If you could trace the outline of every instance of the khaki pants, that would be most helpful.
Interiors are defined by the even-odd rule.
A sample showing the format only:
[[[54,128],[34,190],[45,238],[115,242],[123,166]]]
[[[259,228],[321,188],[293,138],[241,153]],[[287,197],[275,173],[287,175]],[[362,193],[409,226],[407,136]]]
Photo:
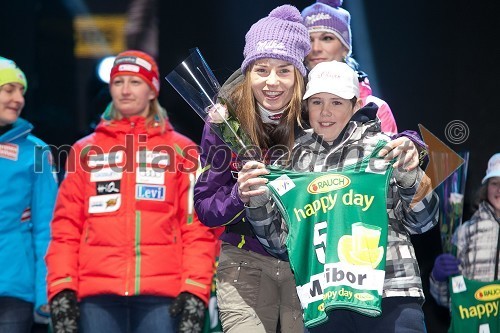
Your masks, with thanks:
[[[253,252],[240,249],[228,243],[223,243],[219,259],[219,263],[217,271],[217,298],[219,309],[219,313],[224,332],[233,333],[276,333],[279,319],[282,333],[300,333],[305,332],[302,317],[302,311],[296,291],[295,281],[288,262],[282,261],[270,256],[264,256]]]

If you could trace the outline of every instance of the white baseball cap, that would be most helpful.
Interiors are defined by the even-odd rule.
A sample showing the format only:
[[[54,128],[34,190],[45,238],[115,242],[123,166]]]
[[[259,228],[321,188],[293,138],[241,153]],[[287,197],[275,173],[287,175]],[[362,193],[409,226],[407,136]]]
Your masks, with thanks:
[[[330,93],[345,99],[351,99],[354,97],[359,97],[359,87],[358,76],[354,70],[345,63],[336,61],[329,61],[317,64],[310,72],[308,76],[308,81],[303,99],[304,100],[318,93]]]
[[[500,153],[496,153],[489,159],[487,171],[486,172],[486,176],[483,178],[482,183],[483,185],[490,178],[496,177],[500,177]]]

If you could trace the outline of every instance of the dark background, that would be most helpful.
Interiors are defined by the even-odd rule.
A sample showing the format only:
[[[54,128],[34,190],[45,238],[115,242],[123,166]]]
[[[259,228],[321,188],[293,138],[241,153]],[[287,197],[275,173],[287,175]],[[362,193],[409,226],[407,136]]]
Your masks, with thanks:
[[[377,90],[373,93],[388,102],[392,109],[400,131],[407,129],[418,130],[418,124],[422,124],[455,151],[471,151],[466,190],[464,218],[469,218],[472,212],[470,204],[484,174],[488,158],[499,150],[498,70],[499,52],[497,17],[492,1],[441,1],[346,0],[344,5],[353,15],[354,57],[358,59]],[[123,0],[95,0],[91,1],[63,0],[17,0],[2,2],[0,13],[0,55],[14,59],[27,75],[29,84],[23,116],[35,125],[34,133],[48,143],[58,147],[71,144],[89,131],[93,120],[97,119],[109,97],[106,86],[97,80],[92,70],[82,72],[81,60],[75,58],[72,20],[75,13],[83,7],[92,12],[109,13],[123,13],[128,4]],[[206,1],[160,1],[158,5],[159,31],[159,65],[162,78],[187,56],[189,48],[198,47],[221,83],[241,64],[245,33],[254,22],[265,16],[276,6],[289,3],[302,9],[312,1],[230,0]],[[438,307],[428,292],[428,276],[435,257],[441,250],[438,227],[427,233],[413,237],[422,272],[427,298],[424,308],[429,332],[446,332],[449,318],[447,309]],[[196,142],[200,140],[202,121],[176,93],[166,81],[162,80],[160,100],[175,127]],[[452,144],[445,134],[447,124],[455,120],[462,120],[468,127],[468,138],[461,144]],[[367,45],[371,46],[372,59],[360,51]],[[77,110],[82,108],[82,95],[86,100],[83,117]],[[359,29],[361,22],[365,24],[365,30]],[[364,17],[364,22],[355,21]]]

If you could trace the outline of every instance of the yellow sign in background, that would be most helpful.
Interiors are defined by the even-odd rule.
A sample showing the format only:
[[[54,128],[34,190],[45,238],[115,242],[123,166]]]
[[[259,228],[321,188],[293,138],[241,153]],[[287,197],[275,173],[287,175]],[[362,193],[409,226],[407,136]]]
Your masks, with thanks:
[[[99,58],[105,56],[119,53],[125,49],[125,28],[126,20],[125,15],[87,15],[75,17],[74,21],[75,35],[75,56],[78,58]]]

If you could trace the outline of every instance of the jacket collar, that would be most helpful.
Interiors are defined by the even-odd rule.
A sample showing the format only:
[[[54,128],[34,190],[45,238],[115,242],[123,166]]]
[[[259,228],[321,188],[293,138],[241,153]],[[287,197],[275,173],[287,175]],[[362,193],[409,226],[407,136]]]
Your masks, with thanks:
[[[21,137],[25,137],[32,131],[33,127],[33,125],[27,121],[21,118],[18,118],[16,122],[13,124],[11,129],[1,135],[0,136],[0,142],[11,142]]]
[[[361,108],[355,113],[336,139],[330,144],[324,141],[320,136],[315,133],[310,128],[309,130],[312,136],[325,147],[335,147],[346,142],[350,137],[352,137],[356,130],[362,127],[367,127],[363,131],[367,131],[380,132],[380,122],[376,116],[378,110],[378,106],[372,102]]]
[[[150,136],[162,135],[162,129],[158,122],[154,121],[146,125],[146,118],[139,116],[135,116],[118,120],[114,120],[110,118],[110,114],[112,103],[109,103],[106,109],[102,115],[100,123],[96,126],[95,133],[102,133],[116,137],[117,136],[129,134],[146,134]],[[173,128],[168,119],[165,119],[165,126],[163,130],[165,132],[173,131]]]
[[[146,118],[139,116],[135,116],[127,118],[123,118],[119,120],[110,120],[102,119],[96,128],[95,133],[101,133],[116,137],[125,135],[130,134],[147,134],[148,136],[152,136],[161,135],[162,129],[158,122],[153,122],[146,125]],[[170,123],[166,120],[164,132],[172,131],[173,129]]]
[[[481,220],[487,220],[496,221],[500,224],[500,219],[496,218],[493,207],[489,202],[485,200],[480,203],[478,209],[474,215],[476,217],[480,219]]]

